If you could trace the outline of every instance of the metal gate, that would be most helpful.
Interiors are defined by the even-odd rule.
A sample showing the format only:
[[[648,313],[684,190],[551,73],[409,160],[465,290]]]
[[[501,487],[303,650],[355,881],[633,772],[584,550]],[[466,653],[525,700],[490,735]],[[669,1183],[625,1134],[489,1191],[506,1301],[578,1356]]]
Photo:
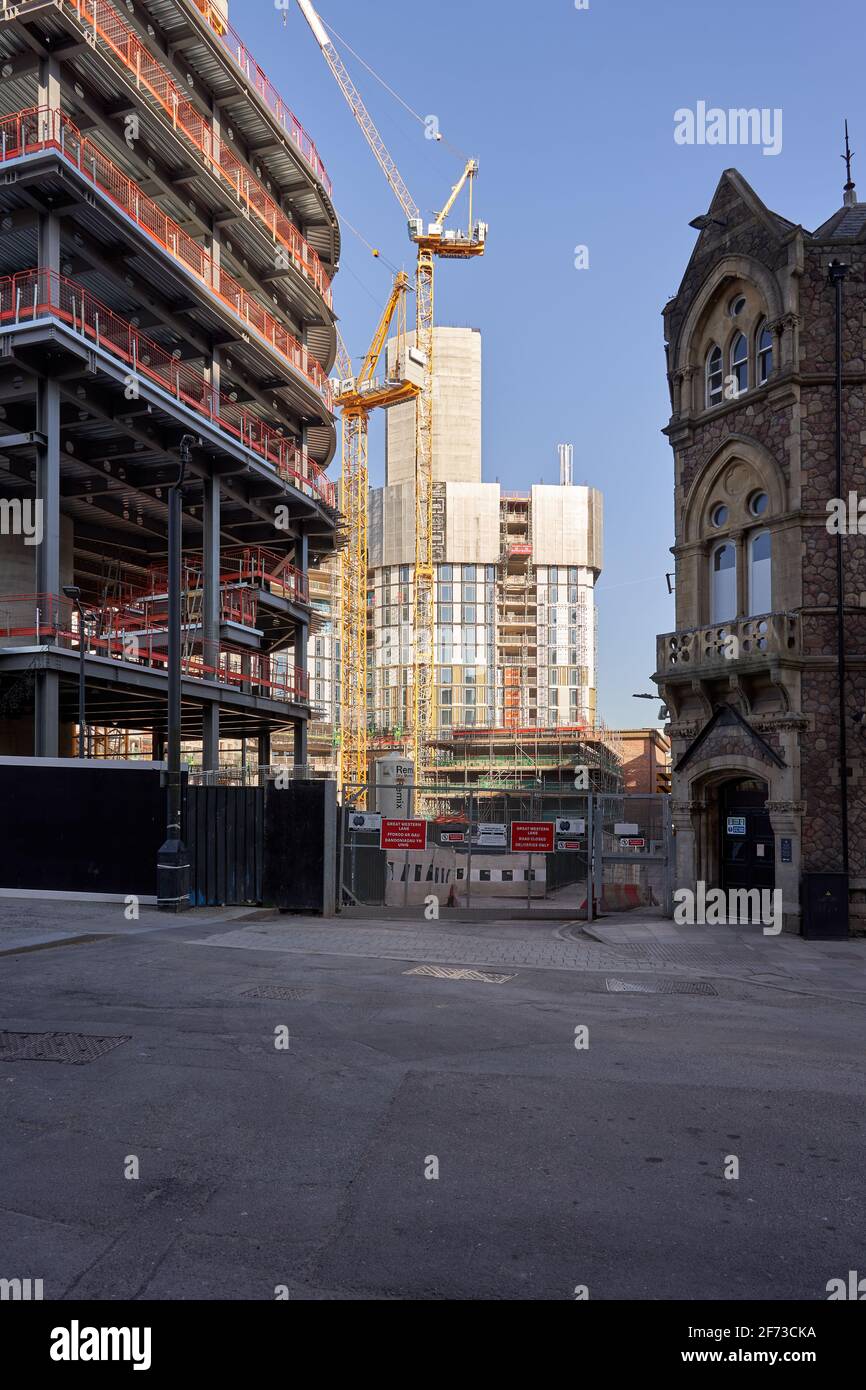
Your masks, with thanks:
[[[382,842],[381,823],[383,812],[358,808],[379,806],[395,792],[392,784],[366,784],[345,789],[341,818],[342,903],[345,910],[380,908],[404,915],[438,916],[440,912],[484,912],[489,916],[520,916],[577,917],[584,910],[586,898],[588,839],[586,821],[587,794],[566,789],[522,791],[450,790],[445,798],[440,787],[403,788],[403,804],[395,814],[386,812],[383,818],[417,824],[423,819],[414,815],[413,801],[423,799],[429,808],[423,820],[423,846],[406,847]],[[512,848],[512,827],[541,827],[538,833],[549,840],[551,848]]]
[[[591,861],[592,891],[588,910],[596,914],[641,908],[657,910],[670,917],[673,909],[673,838],[670,799],[668,794],[596,794],[590,798],[593,833],[593,853]]]
[[[253,787],[208,785],[188,787],[185,833],[191,856],[192,902],[197,906],[257,904],[262,901],[265,786]]]
[[[340,817],[339,856],[344,911],[375,909],[410,917],[484,913],[487,917],[540,917],[590,920],[601,913],[644,907],[668,911],[672,895],[670,798],[664,795],[606,794],[557,790],[450,790],[446,799],[438,787],[403,787],[398,811],[363,809],[381,807],[394,792],[393,783],[346,787]],[[390,823],[407,828],[405,844],[390,840]],[[428,806],[426,817],[414,812],[415,800]]]

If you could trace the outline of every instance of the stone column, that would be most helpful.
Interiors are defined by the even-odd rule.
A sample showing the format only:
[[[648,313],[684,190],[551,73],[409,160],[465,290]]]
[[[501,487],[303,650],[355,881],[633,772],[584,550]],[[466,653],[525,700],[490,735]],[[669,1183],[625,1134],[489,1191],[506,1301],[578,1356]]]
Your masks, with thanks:
[[[767,807],[775,841],[775,887],[782,891],[783,913],[783,931],[800,935],[801,926],[800,883],[802,818],[805,811],[805,803],[792,801],[767,801]],[[790,862],[783,862],[783,849],[790,849]]]

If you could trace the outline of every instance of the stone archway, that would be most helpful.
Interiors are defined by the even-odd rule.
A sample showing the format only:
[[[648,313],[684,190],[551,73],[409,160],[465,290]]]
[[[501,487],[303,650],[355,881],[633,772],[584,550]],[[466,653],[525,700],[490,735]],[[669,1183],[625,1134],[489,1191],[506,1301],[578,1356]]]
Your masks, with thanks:
[[[769,766],[763,759],[741,754],[734,758],[718,755],[694,762],[681,777],[687,786],[674,791],[672,811],[675,834],[675,886],[688,888],[696,892],[699,880],[709,887],[721,887],[719,787],[741,779],[752,779],[766,787],[766,807],[773,833],[774,849],[774,884],[783,894],[784,931],[800,932],[799,888],[801,821],[804,807],[791,799],[792,770],[788,767]]]

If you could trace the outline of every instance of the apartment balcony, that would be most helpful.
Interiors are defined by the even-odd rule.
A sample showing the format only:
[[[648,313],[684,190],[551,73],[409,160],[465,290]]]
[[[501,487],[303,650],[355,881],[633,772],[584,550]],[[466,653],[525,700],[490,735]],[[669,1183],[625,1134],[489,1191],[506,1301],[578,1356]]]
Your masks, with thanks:
[[[660,635],[657,639],[657,677],[667,680],[712,677],[725,672],[764,668],[784,660],[796,659],[802,652],[801,620],[799,614],[772,613]]]

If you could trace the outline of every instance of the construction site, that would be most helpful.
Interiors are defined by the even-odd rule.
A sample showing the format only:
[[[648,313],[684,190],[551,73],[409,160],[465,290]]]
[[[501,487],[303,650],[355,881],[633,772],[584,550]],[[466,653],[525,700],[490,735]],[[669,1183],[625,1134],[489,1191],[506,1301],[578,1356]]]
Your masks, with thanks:
[[[340,235],[328,176],[312,140],[229,22],[225,7],[198,2],[113,6],[105,0],[61,0],[5,7],[0,15],[0,163],[0,301],[4,349],[0,380],[0,481],[6,521],[38,509],[40,542],[5,524],[0,564],[0,753],[57,758],[74,754],[77,728],[85,754],[163,757],[166,731],[169,501],[173,488],[182,493],[182,738],[198,766],[213,775],[247,745],[258,767],[271,764],[271,734],[288,734],[294,765],[305,766],[310,705],[307,660],[312,618],[308,572],[337,550],[338,522],[336,487],[324,474],[338,446],[329,374],[337,349],[331,281],[339,259]]]
[[[482,332],[435,323],[436,264],[483,257],[489,229],[474,213],[477,160],[467,158],[432,221],[424,218],[310,0],[297,0],[317,45],[397,203],[415,254],[414,274],[396,273],[367,352],[353,363],[336,322],[332,288],[342,238],[328,175],[313,140],[242,42],[224,5],[202,0],[122,6],[103,0],[36,1],[1,12],[0,300],[5,346],[0,378],[3,544],[0,560],[0,756],[162,762],[167,755],[170,604],[180,603],[180,740],[191,783],[264,787],[277,774],[335,781],[344,807],[373,807],[383,757],[413,788],[414,810],[431,817],[457,814],[469,793],[481,821],[533,794],[556,793],[561,810],[573,793],[615,793],[621,785],[619,750],[598,716],[595,585],[602,568],[602,496],[575,481],[572,445],[559,446],[559,481],[510,492],[482,475]],[[369,422],[372,411],[385,411],[384,484],[370,487]],[[179,497],[183,551],[174,585],[170,577],[170,507]],[[22,526],[29,506],[39,512],[40,544]],[[340,435],[339,480],[327,478]],[[539,474],[545,461],[526,458],[526,474]]]

